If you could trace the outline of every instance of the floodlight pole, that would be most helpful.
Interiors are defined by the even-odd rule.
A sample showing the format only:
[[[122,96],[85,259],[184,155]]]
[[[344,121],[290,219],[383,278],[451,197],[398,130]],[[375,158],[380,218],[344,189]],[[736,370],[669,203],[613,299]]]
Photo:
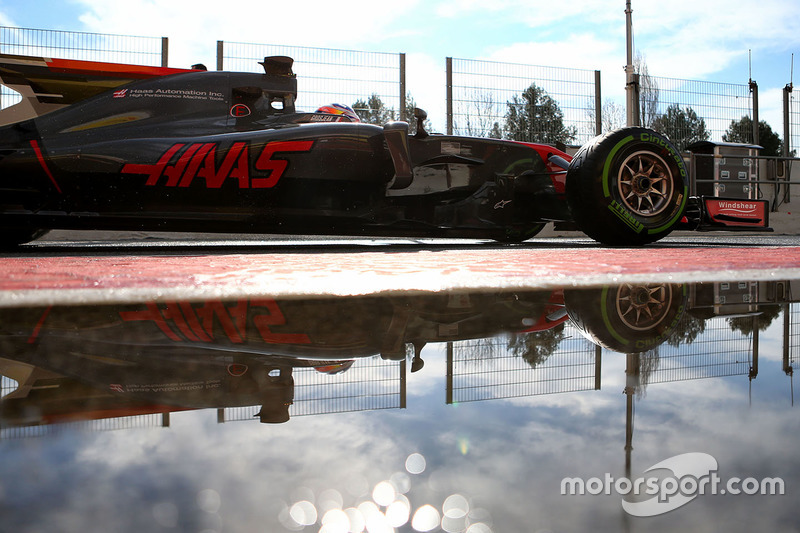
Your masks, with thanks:
[[[626,104],[627,126],[638,126],[640,121],[639,114],[639,107],[638,88],[639,90],[638,76],[635,72],[633,61],[633,43],[632,14],[631,1],[627,0],[625,13],[626,15],[626,33],[627,61],[625,69],[626,75]]]

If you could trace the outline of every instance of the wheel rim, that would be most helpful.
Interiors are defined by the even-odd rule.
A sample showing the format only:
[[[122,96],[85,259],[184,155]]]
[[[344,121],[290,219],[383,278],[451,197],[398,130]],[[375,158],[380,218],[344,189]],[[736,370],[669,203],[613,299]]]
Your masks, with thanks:
[[[616,304],[618,316],[629,329],[644,331],[652,329],[659,325],[665,318],[669,311],[673,297],[671,287],[667,285],[643,285],[623,284],[618,290]]]
[[[655,153],[648,151],[639,151],[627,157],[622,164],[618,174],[617,185],[620,196],[626,207],[634,214],[647,217],[658,215],[669,207],[669,202],[673,192],[673,182],[671,170],[664,160]]]

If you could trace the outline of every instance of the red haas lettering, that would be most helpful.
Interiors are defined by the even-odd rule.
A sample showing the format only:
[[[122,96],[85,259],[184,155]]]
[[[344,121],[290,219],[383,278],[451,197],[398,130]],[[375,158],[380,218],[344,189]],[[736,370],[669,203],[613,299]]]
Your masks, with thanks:
[[[250,159],[251,147],[245,142],[234,143],[225,152],[221,163],[217,165],[217,149],[221,149],[218,143],[196,143],[187,145],[180,142],[172,146],[153,164],[139,164],[129,163],[124,165],[121,172],[125,174],[142,174],[147,175],[145,186],[155,186],[165,179],[166,187],[190,187],[196,179],[202,179],[206,188],[211,189],[221,188],[228,178],[236,180],[240,189],[251,188],[271,188],[276,186],[288,167],[290,162],[279,157],[273,158],[276,154],[292,152],[309,152],[312,148],[315,141],[281,141],[265,144],[255,161],[254,168],[259,174],[250,176]]]
[[[245,343],[248,339],[248,329],[253,326],[262,342],[273,344],[308,344],[312,341],[307,334],[280,331],[288,323],[276,300],[257,300],[251,301],[241,300],[233,306],[227,306],[219,301],[208,301],[198,307],[186,302],[179,303],[171,302],[160,305],[156,303],[148,303],[145,310],[120,312],[120,318],[124,321],[149,321],[159,328],[169,340],[180,342],[199,342],[210,343],[215,341],[215,324],[228,341],[237,344]],[[277,326],[279,331],[272,331]]]

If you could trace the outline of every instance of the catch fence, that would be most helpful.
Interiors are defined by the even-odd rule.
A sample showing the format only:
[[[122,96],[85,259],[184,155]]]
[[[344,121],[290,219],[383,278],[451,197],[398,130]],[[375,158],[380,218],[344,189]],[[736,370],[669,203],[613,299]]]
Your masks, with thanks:
[[[8,27],[0,27],[0,53],[8,54],[90,61],[128,63],[155,66],[168,66],[168,38],[63,31]]]
[[[787,150],[790,155],[794,152],[799,156],[798,149],[800,146],[800,100],[795,96],[793,92],[788,92],[787,116],[783,118],[788,124],[788,129],[785,128],[784,137],[789,139],[788,150]]]
[[[26,56],[117,63],[124,63],[154,66],[168,66],[168,38],[120,35],[21,28],[0,26],[0,53]],[[0,89],[0,110],[9,107],[19,102],[21,98],[19,94],[3,86]]]
[[[446,85],[443,89],[446,119],[446,133],[484,137],[493,137],[580,146],[599,133],[624,125],[619,116],[621,107],[612,100],[601,101],[601,71],[453,58],[446,58]],[[217,41],[217,69],[260,72],[258,62],[271,55],[289,55],[295,60],[294,70],[300,80],[297,108],[302,111],[312,111],[323,105],[335,102],[354,106],[365,121],[381,124],[391,120],[411,120],[412,101],[406,84],[406,54]],[[691,80],[644,75],[639,78],[639,102],[636,106],[640,124],[662,131],[681,149],[698,140],[722,141],[734,123],[758,117],[758,96],[756,83],[735,84]],[[6,27],[0,27],[0,53],[96,61],[168,66],[170,41],[165,37],[151,37]],[[777,124],[770,125],[794,151],[800,143],[800,104],[789,88],[782,128]],[[3,87],[0,91],[0,108],[8,107],[19,101],[19,95]],[[753,144],[756,140],[752,127],[739,130],[732,140]],[[529,92],[534,84],[539,93]],[[420,102],[424,107],[436,104]]]
[[[748,84],[734,84],[648,76],[640,83],[639,96],[639,107],[640,125],[658,130],[666,134],[679,149],[683,150],[694,142],[705,140],[720,142],[729,131],[732,123],[741,121],[744,117],[752,121],[754,96],[757,101],[757,86]],[[737,142],[754,143],[752,126],[735,139]]]
[[[359,112],[366,113],[372,109],[356,102],[367,104],[373,96],[377,97],[392,120],[405,119],[406,96],[405,81],[405,54],[354,51],[346,50],[217,41],[217,69],[247,72],[261,72],[261,67],[258,63],[268,56],[288,56],[294,59],[293,71],[301,81],[298,85],[297,109],[312,112],[322,105],[337,103],[353,106]]]
[[[447,82],[447,133],[483,137],[499,137],[541,142],[560,141],[566,144],[582,144],[600,132],[598,123],[600,96],[600,73],[597,71],[451,58],[447,58],[446,68]],[[529,121],[522,125],[513,119],[521,114]],[[534,85],[543,92],[527,92]]]

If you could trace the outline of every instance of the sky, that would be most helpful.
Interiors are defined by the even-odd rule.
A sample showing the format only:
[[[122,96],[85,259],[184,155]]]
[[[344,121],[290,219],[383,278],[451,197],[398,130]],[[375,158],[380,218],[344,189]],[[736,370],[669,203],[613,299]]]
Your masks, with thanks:
[[[185,67],[198,62],[215,66],[215,47],[218,40],[265,44],[291,45],[407,54],[408,88],[421,107],[440,108],[445,99],[444,66],[446,57],[577,68],[602,71],[602,97],[624,103],[624,68],[626,61],[625,2],[621,0],[572,0],[559,7],[553,0],[411,0],[386,2],[361,0],[295,0],[289,3],[270,0],[239,0],[227,4],[181,0],[129,0],[121,3],[104,0],[0,0],[0,26],[161,37],[170,39],[170,67]],[[793,80],[793,54],[800,51],[800,8],[796,0],[764,0],[744,3],[725,0],[673,0],[668,3],[632,0],[635,51],[642,55],[652,76],[742,84],[753,78],[759,85],[760,117],[782,132],[782,88]]]

